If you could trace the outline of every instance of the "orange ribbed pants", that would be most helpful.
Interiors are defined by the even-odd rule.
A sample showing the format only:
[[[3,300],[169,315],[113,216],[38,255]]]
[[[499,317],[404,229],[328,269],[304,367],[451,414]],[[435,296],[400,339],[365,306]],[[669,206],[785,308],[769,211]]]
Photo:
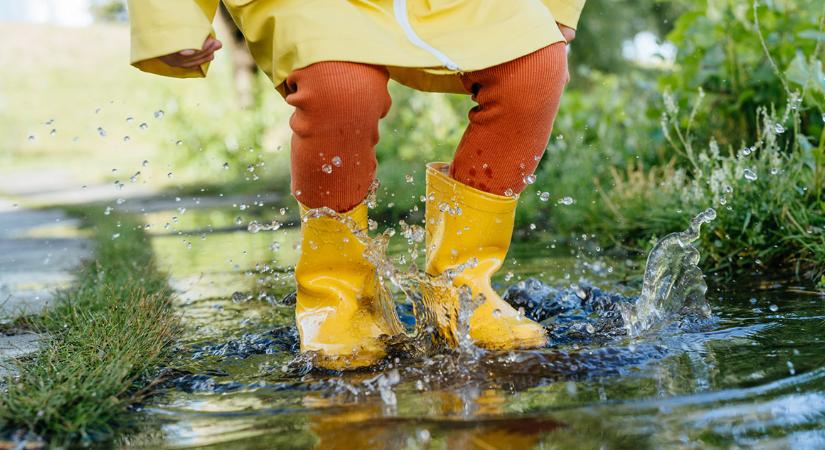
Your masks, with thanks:
[[[288,76],[286,102],[295,107],[290,123],[293,133],[291,148],[291,191],[299,202],[310,208],[328,207],[339,212],[348,211],[363,201],[375,176],[377,163],[374,148],[379,139],[378,122],[389,110],[391,101],[387,88],[389,74],[385,67],[356,63],[332,61],[317,63],[295,71]],[[533,174],[545,150],[567,78],[567,58],[564,43],[559,42],[514,60],[490,68],[461,74],[462,83],[478,104],[469,113],[469,125],[462,138],[450,167],[450,175],[460,182],[493,194],[519,193],[527,186],[526,177]]]

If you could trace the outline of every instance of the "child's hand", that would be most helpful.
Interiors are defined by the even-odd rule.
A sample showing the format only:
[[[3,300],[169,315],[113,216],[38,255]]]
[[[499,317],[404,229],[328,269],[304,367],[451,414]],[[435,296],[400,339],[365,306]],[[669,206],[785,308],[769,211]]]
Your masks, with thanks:
[[[569,43],[575,39],[576,34],[576,30],[560,23],[557,23],[558,26],[565,40]]]
[[[198,50],[194,49],[188,49],[159,57],[160,60],[166,64],[174,67],[191,68],[197,67],[204,63],[214,60],[214,53],[218,50],[222,48],[222,43],[217,39],[210,36],[204,42],[202,49]]]

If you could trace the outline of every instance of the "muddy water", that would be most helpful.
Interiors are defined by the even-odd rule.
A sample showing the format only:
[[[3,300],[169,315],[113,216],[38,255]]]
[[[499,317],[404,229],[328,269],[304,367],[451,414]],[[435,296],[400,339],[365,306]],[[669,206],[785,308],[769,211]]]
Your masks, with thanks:
[[[146,431],[124,442],[135,447],[296,448],[581,448],[751,446],[778,448],[824,448],[825,436],[825,297],[782,281],[751,280],[732,283],[711,283],[707,296],[714,318],[696,323],[685,321],[638,338],[594,336],[562,340],[543,350],[472,355],[449,353],[422,360],[399,359],[376,371],[340,374],[308,372],[306,363],[295,357],[296,340],[289,295],[293,288],[288,268],[296,262],[297,229],[285,227],[273,232],[249,233],[242,228],[253,218],[232,210],[156,213],[147,217],[160,264],[172,275],[186,332],[178,346],[176,366],[180,371],[168,385],[164,395],[145,407]],[[602,257],[586,242],[579,243],[588,251],[563,247],[536,234],[525,244],[516,244],[498,280],[502,290],[530,277],[560,288],[595,286],[628,296],[641,291],[639,262]]]

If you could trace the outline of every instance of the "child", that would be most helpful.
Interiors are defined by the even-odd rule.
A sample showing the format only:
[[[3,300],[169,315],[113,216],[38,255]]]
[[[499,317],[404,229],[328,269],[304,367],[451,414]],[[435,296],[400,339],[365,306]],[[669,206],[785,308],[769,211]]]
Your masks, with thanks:
[[[362,229],[367,229],[367,208],[363,202],[374,178],[376,163],[374,147],[378,140],[378,123],[391,106],[386,83],[391,78],[418,90],[469,93],[478,104],[469,113],[470,122],[451,163],[433,163],[427,166],[426,245],[428,274],[436,276],[459,265],[468,266],[454,278],[454,286],[469,286],[473,295],[484,300],[470,318],[470,336],[478,346],[490,349],[532,348],[546,344],[543,327],[522,317],[491,288],[490,277],[500,268],[510,243],[518,194],[526,187],[544,151],[568,76],[565,44],[575,37],[575,28],[584,0],[224,0],[257,63],[295,110],[291,118],[291,188],[303,214],[301,255],[294,274],[299,289],[295,315],[303,351],[316,352],[318,366],[334,369],[358,368],[375,364],[387,355],[379,336],[398,334],[402,329],[394,315],[378,311],[376,269],[362,255],[364,249],[347,225],[333,218],[306,214],[310,209],[329,207]],[[203,77],[220,44],[210,26],[219,0],[130,0],[133,65],[144,71],[175,77]],[[455,294],[436,299],[440,315],[455,316]],[[448,325],[441,333],[455,333]]]

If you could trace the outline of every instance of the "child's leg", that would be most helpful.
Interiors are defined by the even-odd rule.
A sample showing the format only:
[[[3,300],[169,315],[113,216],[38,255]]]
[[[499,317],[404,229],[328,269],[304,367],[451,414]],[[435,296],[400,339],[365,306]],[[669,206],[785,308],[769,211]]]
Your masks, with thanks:
[[[469,112],[470,123],[459,145],[450,169],[450,174],[455,180],[487,192],[499,195],[521,192],[526,186],[524,178],[534,172],[548,141],[563,89],[567,81],[567,57],[564,43],[560,42],[549,46],[515,60],[483,70],[466,73],[462,77],[465,88],[472,93],[478,105]]]
[[[378,140],[378,120],[386,115],[391,102],[387,89],[388,73],[385,68],[363,64],[343,62],[320,62],[294,72],[287,78],[287,102],[296,108],[289,123],[293,131],[291,149],[291,191],[300,203],[311,208],[328,207],[339,212],[349,211],[363,201],[374,178],[377,163],[373,149]]]

